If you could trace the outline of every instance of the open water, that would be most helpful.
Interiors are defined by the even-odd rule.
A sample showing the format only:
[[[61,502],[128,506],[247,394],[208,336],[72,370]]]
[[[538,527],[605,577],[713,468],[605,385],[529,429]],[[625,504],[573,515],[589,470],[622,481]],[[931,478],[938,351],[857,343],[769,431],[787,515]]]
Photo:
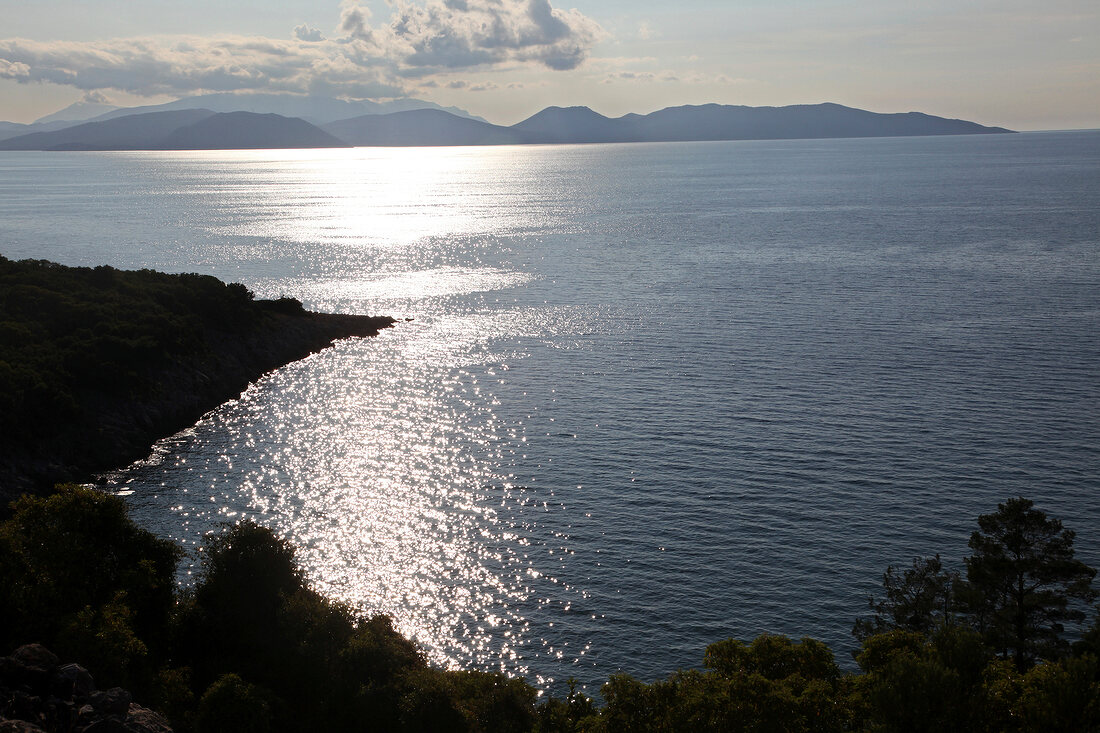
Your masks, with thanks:
[[[275,372],[109,481],[142,524],[195,550],[218,523],[252,516],[294,541],[309,579],[322,591],[368,612],[386,612],[439,663],[500,669],[546,687],[575,676],[591,692],[617,669],[650,680],[698,663],[708,642],[769,632],[821,638],[850,666],[850,629],[887,566],[938,552],[959,568],[977,517],[1008,497],[1024,495],[1077,531],[1079,556],[1100,565],[1100,131],[940,138],[430,149],[152,153],[7,153],[0,155],[0,255],[77,264],[201,272],[244,283],[262,297],[295,296],[312,309],[410,317],[376,339],[351,340]]]

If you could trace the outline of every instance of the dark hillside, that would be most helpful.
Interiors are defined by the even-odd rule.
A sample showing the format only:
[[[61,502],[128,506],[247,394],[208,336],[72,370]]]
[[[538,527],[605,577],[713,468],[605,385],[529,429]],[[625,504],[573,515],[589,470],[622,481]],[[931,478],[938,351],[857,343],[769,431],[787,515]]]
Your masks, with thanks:
[[[215,114],[175,130],[158,141],[153,147],[160,149],[177,150],[319,148],[348,147],[345,143],[304,120],[272,114],[260,114],[249,112],[231,112]]]
[[[0,149],[7,150],[132,150],[156,148],[163,137],[182,126],[187,126],[214,114],[208,110],[190,109],[184,110],[133,115],[101,122],[89,122],[50,132],[36,132],[0,141]]]
[[[328,346],[337,338],[374,335],[393,319],[305,312],[296,300],[256,301],[242,284],[225,284],[211,276],[122,271],[108,267],[72,268],[43,261],[13,261],[0,257],[0,499],[7,500],[23,490],[43,491],[59,481],[88,479],[93,472],[119,467],[146,455],[152,442],[192,425],[203,413],[236,396],[262,374]]]

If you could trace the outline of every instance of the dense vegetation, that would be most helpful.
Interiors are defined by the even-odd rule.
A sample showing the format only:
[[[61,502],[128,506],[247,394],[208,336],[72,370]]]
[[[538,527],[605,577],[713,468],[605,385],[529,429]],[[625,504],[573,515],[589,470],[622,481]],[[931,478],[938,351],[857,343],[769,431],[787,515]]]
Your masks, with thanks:
[[[180,733],[377,730],[390,731],[1100,731],[1100,619],[1069,643],[1092,611],[1094,570],[1074,558],[1073,533],[1022,498],[1011,499],[980,519],[962,567],[954,571],[937,556],[886,569],[882,598],[870,600],[871,616],[856,621],[858,674],[842,674],[829,648],[817,641],[764,634],[751,642],[723,640],[706,648],[700,669],[678,671],[652,684],[616,674],[602,687],[603,706],[578,693],[541,700],[526,682],[480,671],[439,671],[381,615],[366,619],[310,590],[296,565],[293,548],[259,525],[242,523],[209,540],[195,587],[179,590],[174,581],[180,549],[133,525],[120,498],[74,485],[62,485],[51,496],[22,496],[0,520],[0,654],[34,641],[89,668],[100,688],[120,685],[167,716]],[[201,276],[65,267],[37,261],[13,262],[0,257],[0,499],[66,475],[81,477],[141,456],[155,439],[186,426],[266,371],[324,346],[336,337],[372,334],[391,320],[305,313],[295,300],[256,302],[245,288]],[[23,689],[19,705],[0,698],[0,720],[35,697]],[[0,656],[0,690],[12,690],[12,675]]]
[[[248,383],[270,370],[322,348],[337,337],[374,334],[391,319],[307,314],[296,300],[259,301],[241,284],[226,284],[210,276],[121,271],[110,267],[73,268],[42,261],[13,261],[0,257],[0,497],[14,498],[20,490],[47,490],[60,480],[84,480],[91,472],[113,469],[145,455],[153,441],[189,426],[207,411],[240,393]]]
[[[0,523],[0,646],[40,641],[66,658],[81,659],[101,685],[126,685],[137,699],[166,713],[178,731],[310,731],[314,730],[493,731],[1100,731],[1100,621],[1072,647],[1066,643],[1063,622],[1083,619],[1082,604],[1096,599],[1090,585],[1094,571],[1073,558],[1073,534],[1022,499],[1012,499],[978,521],[964,575],[947,571],[938,557],[886,571],[883,599],[871,602],[873,617],[857,622],[859,674],[842,674],[828,648],[816,640],[764,635],[749,643],[728,639],[706,648],[702,670],[682,670],[651,684],[616,674],[602,687],[603,707],[577,693],[537,702],[536,691],[523,681],[477,671],[444,671],[430,668],[414,644],[397,634],[386,617],[361,618],[309,589],[295,563],[293,548],[259,525],[244,523],[209,541],[198,583],[190,589],[176,591],[173,580],[178,548],[132,525],[120,498],[69,485],[47,498],[20,498],[10,519]]]

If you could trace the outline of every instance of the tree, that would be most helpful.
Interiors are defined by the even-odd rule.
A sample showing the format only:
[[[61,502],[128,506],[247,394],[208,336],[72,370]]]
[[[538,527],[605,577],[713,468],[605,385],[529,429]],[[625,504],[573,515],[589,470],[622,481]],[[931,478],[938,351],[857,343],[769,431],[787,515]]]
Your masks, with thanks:
[[[1062,638],[1064,621],[1083,621],[1086,615],[1072,603],[1093,601],[1097,594],[1090,586],[1096,571],[1074,558],[1073,542],[1075,533],[1033,506],[1033,502],[1021,497],[999,504],[997,512],[978,517],[979,531],[973,532],[969,544],[974,554],[966,559],[968,600],[977,625],[990,645],[1008,659],[1010,655],[1019,671],[1027,670],[1038,659],[1055,659],[1069,647]]]
[[[6,650],[27,642],[40,642],[65,655],[78,655],[101,683],[141,685],[141,673],[127,679],[161,637],[174,603],[174,570],[181,551],[172,543],[136,526],[129,518],[122,498],[75,485],[62,485],[50,497],[23,497],[12,504],[13,516],[0,524],[0,643]]]
[[[868,605],[875,615],[869,619],[858,618],[851,633],[861,642],[873,635],[895,630],[914,631],[928,636],[940,623],[949,623],[955,610],[954,590],[959,579],[959,573],[945,570],[939,555],[929,558],[915,558],[910,568],[902,571],[899,566],[889,566],[883,576],[884,599],[877,601],[872,597],[868,599]]]
[[[852,701],[858,716],[866,718],[871,730],[900,731],[915,733],[919,731],[979,730],[974,723],[992,715],[982,690],[984,671],[991,655],[978,634],[960,625],[941,625],[928,634],[898,629],[865,638],[856,660],[865,673],[853,680],[854,695]]]

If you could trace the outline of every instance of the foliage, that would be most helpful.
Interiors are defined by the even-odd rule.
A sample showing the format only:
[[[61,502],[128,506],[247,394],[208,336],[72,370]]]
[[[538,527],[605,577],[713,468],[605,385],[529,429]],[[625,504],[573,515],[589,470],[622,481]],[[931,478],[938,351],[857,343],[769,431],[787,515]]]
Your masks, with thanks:
[[[954,729],[970,730],[983,715],[982,694],[983,672],[991,657],[978,634],[961,627],[943,625],[928,636],[915,631],[895,630],[867,638],[856,660],[865,673],[854,685],[855,700],[862,714],[872,723],[890,731],[936,731]]]
[[[613,675],[602,690],[606,702],[594,730],[621,731],[839,731],[844,729],[847,714],[837,700],[841,689],[839,671],[829,650],[821,643],[811,639],[794,642],[783,636],[761,635],[750,644],[731,639],[711,645],[706,651],[704,663],[711,671],[679,671],[666,680],[647,685],[627,675]]]
[[[195,588],[173,595],[172,572],[179,550],[132,525],[119,498],[68,485],[49,498],[23,498],[0,528],[0,630],[9,646],[34,639],[87,664],[101,685],[122,682],[169,716],[179,733],[227,730],[272,733],[325,730],[593,733],[617,731],[976,731],[1100,731],[1099,618],[1074,647],[1074,653],[1020,669],[1014,660],[1001,658],[975,619],[953,612],[946,588],[956,581],[935,558],[885,575],[887,591],[875,623],[889,630],[865,635],[857,656],[861,673],[842,675],[830,650],[819,641],[764,634],[747,643],[729,638],[706,648],[701,669],[681,670],[650,684],[619,673],[604,684],[602,708],[571,687],[566,699],[549,698],[536,705],[536,691],[522,680],[476,671],[445,671],[430,667],[416,645],[396,632],[388,616],[361,617],[311,591],[295,561],[294,547],[265,528],[246,521],[209,540]],[[1002,537],[1000,546],[976,541],[971,584],[998,546],[1023,548],[1009,559],[1050,552],[1026,567],[1041,577],[1052,577],[1042,560],[1073,570],[1068,577],[1092,579],[1072,558],[1072,534],[1026,504],[1018,521],[982,521],[979,537]],[[1026,536],[1048,540],[1017,543],[1003,525],[1039,528]]]
[[[278,314],[300,315],[302,304],[292,299],[254,302],[252,293],[241,284],[225,284],[213,277],[194,274],[166,274],[149,270],[121,271],[110,267],[74,268],[37,260],[13,261],[0,256],[0,468],[18,465],[34,479],[65,473],[56,466],[96,464],[117,449],[119,425],[103,418],[109,408],[132,405],[159,395],[161,377],[184,363],[200,365],[205,373],[221,358],[215,345],[251,333],[264,324],[274,324]],[[128,424],[150,418],[127,416]]]
[[[870,636],[893,630],[905,630],[928,634],[939,624],[951,622],[956,610],[955,591],[959,578],[958,573],[945,570],[939,555],[929,558],[915,558],[910,567],[903,570],[897,566],[889,566],[883,576],[884,599],[876,601],[873,597],[868,599],[868,604],[874,615],[869,619],[857,618],[852,633],[861,642]]]
[[[240,684],[259,686],[271,710],[271,731],[350,730],[369,720],[385,730],[525,731],[533,726],[535,690],[522,681],[480,672],[447,672],[430,668],[416,646],[396,632],[385,615],[361,620],[344,607],[325,599],[307,586],[295,562],[293,546],[257,524],[244,521],[209,542],[196,588],[180,604],[172,656],[193,670],[196,688],[230,678],[239,692]]]
[[[13,516],[0,524],[0,642],[8,649],[34,640],[85,661],[105,683],[139,682],[130,672],[142,670],[150,646],[162,639],[174,601],[174,571],[180,552],[173,544],[133,525],[120,498],[77,486],[65,485],[48,498],[23,497],[13,505]]]
[[[976,624],[984,633],[989,644],[1006,656],[1011,655],[1018,669],[1023,671],[1040,659],[1056,659],[1068,650],[1068,644],[1062,637],[1065,621],[1082,621],[1085,613],[1072,605],[1072,601],[1087,602],[1097,597],[1090,585],[1096,571],[1075,558],[1073,546],[1074,532],[1063,527],[1061,522],[1034,508],[1031,500],[1016,498],[999,505],[997,512],[979,517],[979,531],[973,532],[969,544],[974,554],[966,560],[969,600]]]
[[[232,730],[236,733],[270,733],[272,722],[272,711],[269,696],[264,690],[243,680],[235,674],[226,674],[213,683],[201,697],[194,723],[196,733],[219,733]]]

